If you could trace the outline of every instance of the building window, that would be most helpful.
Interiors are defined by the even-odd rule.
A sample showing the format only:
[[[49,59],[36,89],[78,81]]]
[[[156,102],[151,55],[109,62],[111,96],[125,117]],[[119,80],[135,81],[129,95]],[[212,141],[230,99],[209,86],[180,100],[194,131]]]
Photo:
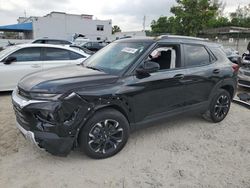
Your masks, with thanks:
[[[103,31],[104,29],[104,25],[97,25],[97,31]]]

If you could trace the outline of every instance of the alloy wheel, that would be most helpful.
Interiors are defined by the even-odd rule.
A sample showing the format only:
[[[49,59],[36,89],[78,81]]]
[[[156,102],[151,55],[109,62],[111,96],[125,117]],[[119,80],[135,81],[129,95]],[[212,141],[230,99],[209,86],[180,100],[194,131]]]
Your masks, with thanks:
[[[122,141],[123,137],[123,129],[120,125],[118,121],[111,119],[105,119],[107,120],[100,121],[93,126],[88,135],[88,144],[91,149],[92,150],[97,153],[105,154],[113,152]]]
[[[224,117],[227,113],[229,109],[230,102],[230,98],[229,100],[228,96],[224,95],[220,95],[218,98],[214,107],[214,115],[218,118],[220,119]]]

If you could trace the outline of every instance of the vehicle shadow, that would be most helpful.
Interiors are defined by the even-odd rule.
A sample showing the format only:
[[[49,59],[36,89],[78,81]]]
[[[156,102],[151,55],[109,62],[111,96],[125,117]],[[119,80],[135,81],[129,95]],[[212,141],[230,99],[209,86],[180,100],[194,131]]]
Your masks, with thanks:
[[[180,114],[182,115],[170,117],[160,120],[149,123],[139,128],[132,131],[128,142],[124,149],[113,157],[104,160],[108,160],[115,157],[121,157],[118,155],[123,155],[124,153],[122,152],[132,152],[129,150],[133,149],[133,145],[131,148],[131,144],[134,145],[133,143],[138,143],[138,139],[139,141],[143,136],[143,138],[147,138],[149,139],[153,137],[157,134],[161,133],[165,134],[166,132],[170,134],[174,131],[178,129],[183,129],[185,126],[185,130],[191,128],[187,126],[193,126],[197,127],[202,126],[207,126],[203,124],[213,125],[215,125],[214,124],[203,119],[200,115],[189,114]],[[77,148],[69,154],[69,156],[61,160],[66,161],[80,160],[85,161],[92,161],[94,160],[88,157],[78,148]]]

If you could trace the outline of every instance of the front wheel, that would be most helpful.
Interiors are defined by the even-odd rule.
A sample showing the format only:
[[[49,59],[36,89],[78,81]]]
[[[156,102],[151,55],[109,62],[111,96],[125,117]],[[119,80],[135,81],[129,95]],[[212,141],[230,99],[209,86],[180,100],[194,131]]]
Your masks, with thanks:
[[[113,109],[105,109],[97,112],[94,115],[83,128],[80,133],[79,142],[81,148],[88,156],[93,158],[100,159],[107,158],[112,156],[119,152],[125,145],[128,139],[129,135],[129,125],[127,120],[124,115],[117,111]]]
[[[211,101],[208,111],[204,114],[205,119],[208,119],[215,123],[218,122],[222,121],[225,118],[229,111],[231,103],[231,97],[229,93],[225,90],[224,89],[220,89],[214,96]]]

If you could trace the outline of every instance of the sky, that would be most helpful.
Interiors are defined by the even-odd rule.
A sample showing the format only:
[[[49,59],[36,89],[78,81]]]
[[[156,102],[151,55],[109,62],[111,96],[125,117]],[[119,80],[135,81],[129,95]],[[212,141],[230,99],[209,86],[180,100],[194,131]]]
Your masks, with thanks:
[[[171,16],[170,9],[172,6],[176,4],[175,0],[115,0],[46,0],[0,0],[0,25],[4,25],[13,24],[17,23],[17,18],[26,14],[27,17],[32,16],[43,16],[53,11],[64,12],[74,14],[89,14],[94,15],[94,19],[98,19],[102,20],[111,19],[112,21],[112,25],[118,25],[122,31],[134,31],[143,29],[143,18],[145,14],[146,19],[145,23],[146,29],[150,29],[150,24],[153,19],[156,19],[161,16]],[[226,4],[224,11],[226,14],[235,10],[239,5],[244,6],[248,4],[250,0],[221,0]]]

